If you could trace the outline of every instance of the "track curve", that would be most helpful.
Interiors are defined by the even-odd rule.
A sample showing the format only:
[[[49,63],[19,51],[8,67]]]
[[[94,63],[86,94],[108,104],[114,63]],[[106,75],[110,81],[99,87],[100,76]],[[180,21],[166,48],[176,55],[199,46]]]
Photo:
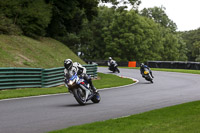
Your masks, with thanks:
[[[162,72],[154,71],[153,74],[155,78],[153,84],[146,81],[141,77],[139,70],[133,69],[120,69],[121,73],[116,75],[123,76],[132,77],[138,79],[139,83],[133,85],[100,91],[102,99],[99,104],[94,104],[90,102],[85,106],[79,106],[71,94],[64,94],[48,96],[17,99],[9,100],[0,100],[0,131],[4,133],[9,133],[13,132],[18,133],[41,133],[54,130],[65,128],[70,126],[93,122],[96,121],[107,120],[107,119],[125,116],[164,107],[191,101],[200,100],[200,75],[179,73],[167,72]],[[98,70],[99,72],[110,73],[107,68],[100,67]]]

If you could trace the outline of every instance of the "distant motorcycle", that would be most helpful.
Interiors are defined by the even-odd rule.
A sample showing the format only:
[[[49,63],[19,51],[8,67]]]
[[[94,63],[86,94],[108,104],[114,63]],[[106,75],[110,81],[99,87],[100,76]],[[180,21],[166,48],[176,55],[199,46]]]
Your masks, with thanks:
[[[119,69],[118,68],[118,64],[116,62],[112,62],[109,67],[108,69],[114,73],[116,72],[120,73]]]
[[[143,76],[146,80],[151,82],[152,84],[153,82],[153,78],[150,73],[148,69],[146,68],[144,68],[144,71]]]
[[[99,92],[93,92],[89,84],[90,83],[88,83],[81,77],[80,77],[75,73],[69,80],[65,81],[68,87],[70,93],[74,93],[73,94],[77,102],[81,105],[85,105],[87,101],[91,100],[94,103],[99,103],[101,99]]]

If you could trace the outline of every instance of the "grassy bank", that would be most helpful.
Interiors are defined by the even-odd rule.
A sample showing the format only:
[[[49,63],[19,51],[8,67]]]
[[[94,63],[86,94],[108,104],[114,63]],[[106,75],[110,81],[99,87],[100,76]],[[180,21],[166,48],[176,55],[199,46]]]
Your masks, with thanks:
[[[69,91],[68,90],[65,86],[58,86],[60,87],[43,88],[28,88],[18,89],[4,90],[0,90],[0,99],[14,98],[21,97],[33,96],[49,94],[65,93]],[[125,85],[133,83],[133,80],[125,78],[121,78],[115,75],[109,74],[98,73],[98,77],[100,77],[96,80],[93,80],[94,86],[98,89],[113,87]]]
[[[59,67],[63,66],[63,62],[65,58],[70,58],[74,61],[77,61],[81,63],[81,64],[85,64],[85,62],[83,61],[77,56],[65,45],[60,42],[50,38],[41,38],[37,40],[28,37],[22,36],[16,36],[0,35],[0,67],[22,67],[43,68],[48,68]]]
[[[50,132],[53,133],[164,133],[199,133],[200,131],[200,127],[199,129],[200,123],[200,101],[196,101],[198,102],[193,102],[164,108],[151,111],[139,114],[133,115],[128,117],[116,119],[111,119],[106,121],[100,122],[96,122],[94,123],[77,126],[70,127],[66,129]]]

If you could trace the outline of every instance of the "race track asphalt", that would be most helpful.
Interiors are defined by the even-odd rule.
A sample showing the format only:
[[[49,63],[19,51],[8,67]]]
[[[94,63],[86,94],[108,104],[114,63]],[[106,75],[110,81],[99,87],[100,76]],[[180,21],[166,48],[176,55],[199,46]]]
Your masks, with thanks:
[[[128,77],[132,77],[140,81],[136,84],[125,87],[119,87],[111,89],[101,90],[100,92],[101,98],[101,102],[97,104],[93,104],[92,102],[88,102],[86,106],[81,106],[77,103],[72,94],[63,94],[46,96],[26,98],[15,99],[5,100],[0,100],[0,133],[41,133],[55,130],[65,128],[70,126],[77,125],[110,119],[120,117],[126,116],[164,107],[183,103],[193,101],[200,100],[200,75],[179,73],[169,72],[165,72],[153,71],[154,79],[154,83],[152,84],[142,78],[140,74],[139,70],[133,69],[124,69],[120,68],[121,73],[117,74],[121,77],[127,76]],[[99,67],[98,70],[99,72],[110,73],[107,68]]]

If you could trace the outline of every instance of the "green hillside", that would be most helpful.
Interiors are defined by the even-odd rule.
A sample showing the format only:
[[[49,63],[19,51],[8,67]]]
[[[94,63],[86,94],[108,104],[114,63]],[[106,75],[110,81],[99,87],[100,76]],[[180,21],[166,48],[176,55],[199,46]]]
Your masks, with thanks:
[[[74,61],[80,62],[80,63],[84,64],[86,63],[77,56],[65,45],[60,42],[55,40],[51,38],[41,38],[38,40],[33,39],[25,36],[16,36],[0,35],[0,67],[23,67],[44,68],[48,68],[59,67],[63,66],[63,62],[65,58],[70,58]]]

